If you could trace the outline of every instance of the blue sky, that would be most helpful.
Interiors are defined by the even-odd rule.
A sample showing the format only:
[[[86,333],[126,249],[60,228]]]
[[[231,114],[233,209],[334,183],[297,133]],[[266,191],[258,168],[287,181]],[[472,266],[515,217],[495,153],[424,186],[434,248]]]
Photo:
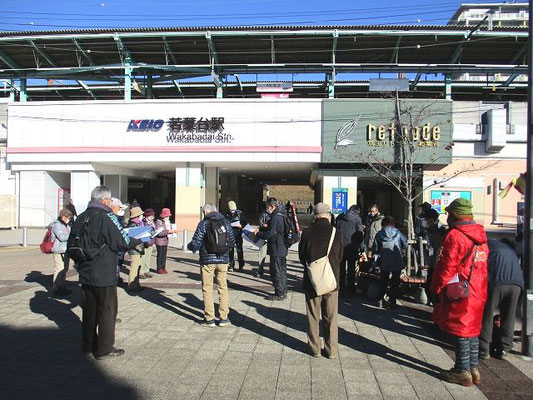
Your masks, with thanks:
[[[65,0],[1,0],[0,5],[0,31],[77,29],[105,27],[156,27],[189,26],[252,25],[326,25],[417,24],[424,25],[445,24],[462,2],[457,0],[381,0],[373,2],[367,1],[323,0]],[[462,3],[485,3],[475,0]]]

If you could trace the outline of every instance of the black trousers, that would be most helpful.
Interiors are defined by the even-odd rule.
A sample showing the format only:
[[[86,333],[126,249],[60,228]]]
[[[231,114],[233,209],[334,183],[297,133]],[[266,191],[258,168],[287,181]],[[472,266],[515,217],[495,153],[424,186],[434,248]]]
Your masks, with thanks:
[[[234,268],[235,264],[234,252],[236,251],[237,253],[239,268],[241,268],[244,266],[243,249],[243,240],[240,232],[239,230],[236,234],[234,230],[235,241],[235,245],[229,252],[230,260],[229,267]]]
[[[355,282],[356,260],[352,259],[343,258],[340,265],[340,285],[339,289],[342,293],[346,290],[354,290],[355,286]],[[347,277],[347,282],[345,281]]]
[[[110,353],[113,349],[115,338],[115,322],[117,311],[117,285],[108,287],[97,287],[86,285],[82,285],[81,290],[82,324],[82,332],[83,348],[84,352],[92,352],[96,357],[105,355]]]
[[[156,262],[157,270],[164,270],[166,269],[166,265],[167,253],[168,246],[157,246],[156,244],[157,253]]]
[[[492,343],[495,348],[505,351],[511,350],[513,346],[514,329],[516,313],[516,309],[522,289],[518,286],[514,285],[501,285],[489,289],[487,299],[484,310],[482,330],[480,336],[480,350],[484,352],[489,352],[492,340],[493,326],[493,317],[496,310],[499,309],[501,325],[500,329],[501,333],[501,343]]]
[[[286,257],[274,256],[270,256],[270,273],[273,285],[275,290],[275,294],[279,296],[286,295],[287,291],[287,272]]]
[[[401,271],[392,271],[394,272],[386,271],[382,271],[380,274],[380,299],[384,299],[383,298],[386,292],[390,277],[391,273],[392,275],[391,284],[391,288],[389,292],[389,300],[391,304],[397,303],[396,302],[398,295],[400,283],[400,279]]]

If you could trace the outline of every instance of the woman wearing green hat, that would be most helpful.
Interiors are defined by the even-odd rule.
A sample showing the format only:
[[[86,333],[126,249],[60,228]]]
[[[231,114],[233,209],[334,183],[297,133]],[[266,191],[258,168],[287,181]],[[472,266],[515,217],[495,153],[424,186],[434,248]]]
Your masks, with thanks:
[[[456,357],[455,365],[451,370],[442,372],[441,379],[450,382],[466,386],[480,383],[481,379],[478,367],[479,361],[479,335],[481,330],[483,311],[487,296],[487,270],[488,248],[486,234],[484,228],[473,220],[471,201],[462,198],[455,200],[445,209],[448,214],[448,224],[450,228],[443,240],[432,280],[431,291],[436,297],[436,302],[433,314],[433,319],[442,330],[454,336],[455,351]],[[452,296],[452,289],[458,287],[452,282],[468,282],[468,294],[462,290],[459,295]]]

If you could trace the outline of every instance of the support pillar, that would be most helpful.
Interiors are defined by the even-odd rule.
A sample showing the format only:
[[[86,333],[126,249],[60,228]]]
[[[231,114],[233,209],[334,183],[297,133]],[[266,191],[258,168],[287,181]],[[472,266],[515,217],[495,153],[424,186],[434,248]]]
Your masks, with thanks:
[[[328,84],[327,82],[328,90],[328,98],[334,98],[335,96],[335,74],[333,73],[331,74],[327,74],[327,78]]]
[[[153,93],[153,77],[152,75],[148,75],[146,78],[146,98],[151,99],[153,99],[154,98]]]
[[[445,77],[445,96],[446,100],[451,100],[452,98],[451,78],[451,76],[450,74],[446,74]]]
[[[27,100],[27,82],[26,78],[21,78],[20,81],[20,102],[26,102]]]
[[[201,163],[180,163],[176,169],[176,185],[175,208],[174,212],[177,229],[181,231],[185,229],[190,231],[194,231],[201,217],[201,209],[205,193],[204,180]]]
[[[110,189],[113,196],[119,199],[123,202],[128,202],[128,191],[127,193],[128,185],[128,177],[123,175],[117,174],[118,175],[113,174],[103,175],[103,184]]]
[[[15,84],[14,80],[11,80],[10,83],[10,87],[9,102],[14,102],[15,100]]]
[[[132,68],[130,67],[131,63],[130,57],[126,57],[125,62],[125,70],[124,91],[124,100],[128,101],[131,100],[132,77]]]
[[[92,191],[95,187],[100,185],[100,177],[98,173],[93,171],[73,171],[70,176],[71,180],[70,187],[71,185],[71,192],[70,196],[74,203],[78,214],[80,214],[86,210],[88,202],[90,201],[90,196]]]
[[[223,97],[223,88],[221,86],[217,86],[216,97],[218,99],[224,98]]]

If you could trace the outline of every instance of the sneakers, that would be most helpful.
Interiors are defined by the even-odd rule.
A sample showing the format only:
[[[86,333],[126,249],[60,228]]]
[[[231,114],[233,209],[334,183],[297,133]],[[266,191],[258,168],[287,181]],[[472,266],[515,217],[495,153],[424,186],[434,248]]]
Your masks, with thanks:
[[[97,360],[101,360],[114,357],[122,356],[125,352],[123,349],[119,349],[113,348],[113,350],[109,353],[105,355],[99,356],[95,356],[95,357]]]
[[[140,274],[139,277],[139,279],[146,279],[147,278],[145,274]]]
[[[231,325],[231,323],[229,319],[221,319],[219,322],[219,327],[224,327],[230,325]]]
[[[480,349],[479,356],[480,360],[488,360],[492,357],[490,357],[490,353],[485,351],[481,351]]]
[[[208,320],[210,321],[204,320],[199,324],[205,327],[211,328],[215,328],[216,326],[215,321],[213,320]]]
[[[165,269],[158,269],[156,272],[156,273],[161,274],[168,274],[167,270]]]
[[[470,372],[472,376],[472,381],[474,385],[479,385],[481,382],[481,378],[479,369],[476,367],[477,368],[472,368],[471,367]]]
[[[144,274],[145,276],[145,278],[152,278],[153,276],[154,275],[149,272],[148,272]]]
[[[441,380],[457,384],[464,386],[473,386],[473,379],[472,375],[470,371],[464,371],[453,368],[447,371],[443,371],[441,374]]]
[[[267,295],[266,300],[273,301],[282,301],[286,299],[287,297],[287,295],[278,295],[272,294],[268,296]]]
[[[231,266],[229,267],[228,268],[228,272],[233,272],[234,270],[235,269]]]
[[[508,355],[506,351],[500,350],[502,351],[499,351],[495,352],[494,357],[500,360],[506,360]]]

